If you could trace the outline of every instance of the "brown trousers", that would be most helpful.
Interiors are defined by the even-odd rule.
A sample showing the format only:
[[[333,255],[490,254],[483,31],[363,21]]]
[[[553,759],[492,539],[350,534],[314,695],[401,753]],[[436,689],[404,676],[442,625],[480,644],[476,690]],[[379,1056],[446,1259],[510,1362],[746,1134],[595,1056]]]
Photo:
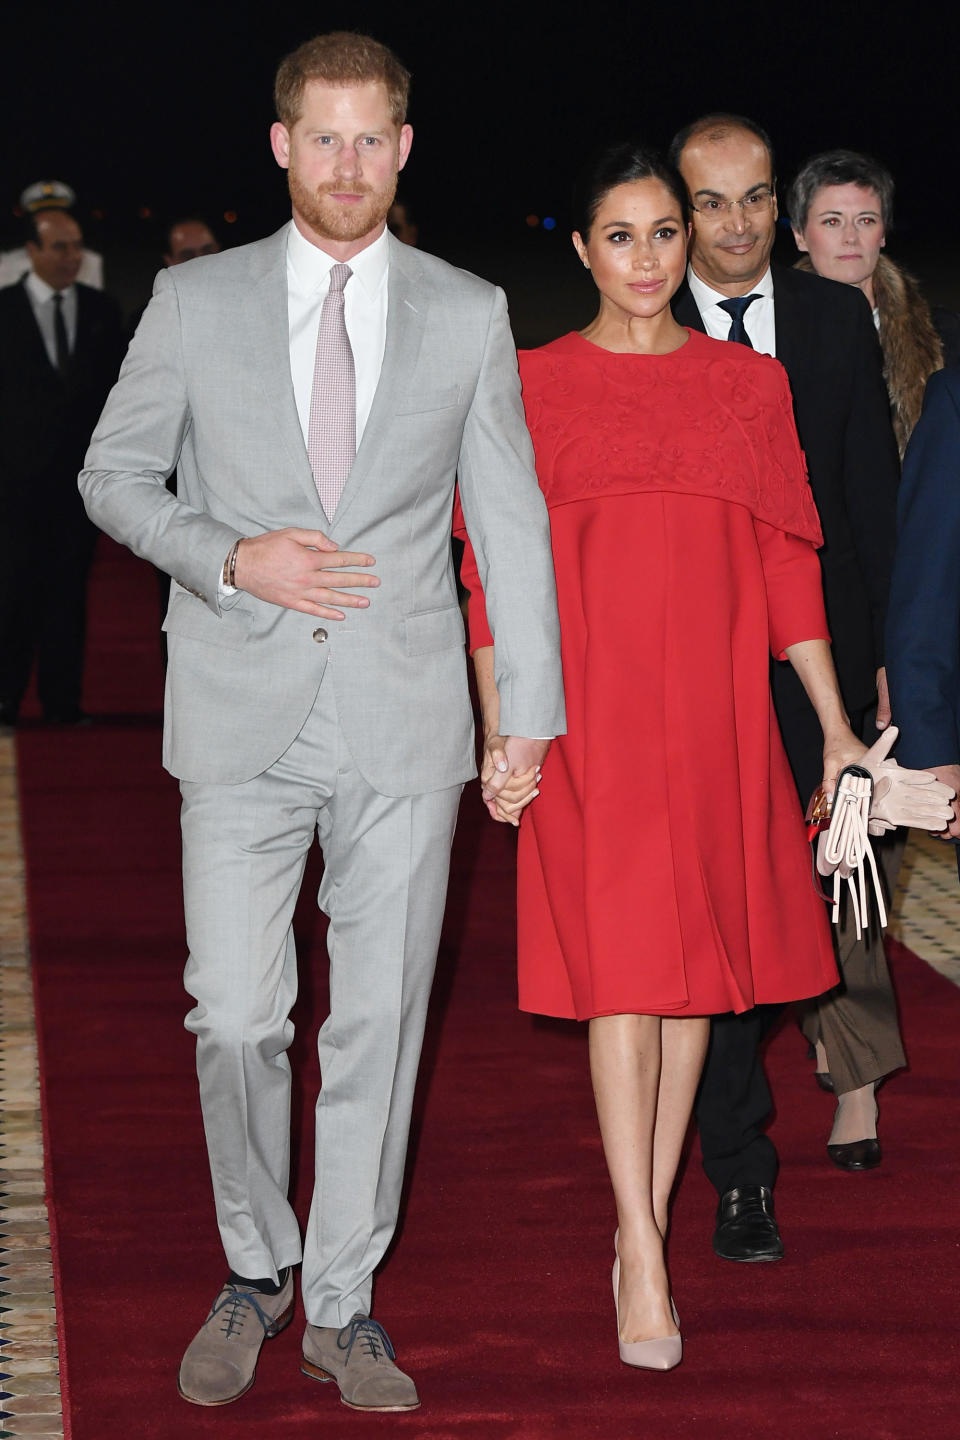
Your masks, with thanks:
[[[879,1080],[907,1064],[899,1029],[898,1013],[881,931],[873,911],[869,928],[858,942],[849,904],[843,906],[834,937],[841,984],[817,999],[797,1006],[801,1030],[811,1045],[820,1041],[824,1046],[835,1093],[842,1094]],[[904,851],[906,832],[895,832],[874,845],[889,895],[893,894]]]
[[[842,904],[840,925],[832,928],[841,983],[823,996],[796,1006],[801,1030],[810,1043],[823,1042],[836,1094],[842,1094],[882,1078],[906,1064],[900,1033],[897,1010],[881,933],[872,908],[870,929],[858,942],[849,905]],[[822,737],[816,715],[794,676],[778,669],[774,691],[778,721],[803,807],[822,778]],[[898,831],[873,843],[888,895],[892,896],[902,860],[906,833]],[[851,726],[870,744],[877,738],[875,708],[851,715]]]

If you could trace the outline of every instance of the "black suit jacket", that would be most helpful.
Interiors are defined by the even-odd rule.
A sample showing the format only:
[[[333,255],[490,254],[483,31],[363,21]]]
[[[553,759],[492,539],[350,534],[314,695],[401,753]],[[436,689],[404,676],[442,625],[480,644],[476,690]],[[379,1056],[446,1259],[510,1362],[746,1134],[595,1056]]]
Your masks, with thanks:
[[[880,350],[869,307],[859,289],[776,264],[772,266],[777,355],[786,370],[793,395],[796,422],[826,543],[820,551],[825,599],[836,667],[848,711],[862,711],[874,701],[876,669],[883,663],[884,630],[894,546],[899,459],[891,423]],[[774,667],[774,695],[779,715],[807,704],[799,683],[787,664]],[[701,330],[705,327],[686,281],[672,302],[679,323]]]
[[[927,386],[922,414],[906,450],[899,509],[899,532],[888,625],[889,676],[894,721],[901,729],[896,758],[907,766],[921,767],[960,763],[960,365],[932,375]]]
[[[77,510],[77,479],[91,435],[117,373],[123,353],[122,317],[113,299],[88,286],[77,284],[77,332],[69,369],[63,375],[51,364],[23,282],[0,289],[0,500],[8,518],[40,514],[52,507],[59,513]]]

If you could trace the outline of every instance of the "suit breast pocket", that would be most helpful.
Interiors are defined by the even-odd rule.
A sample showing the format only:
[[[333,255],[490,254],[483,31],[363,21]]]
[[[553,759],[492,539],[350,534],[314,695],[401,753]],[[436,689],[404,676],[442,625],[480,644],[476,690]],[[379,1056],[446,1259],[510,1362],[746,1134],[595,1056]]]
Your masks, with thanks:
[[[465,646],[465,635],[463,621],[459,606],[454,606],[407,616],[405,620],[406,652],[408,656],[422,655],[442,650]]]
[[[423,415],[438,411],[453,409],[462,404],[462,387],[457,385],[436,388],[415,390],[407,396],[397,409],[397,415]]]

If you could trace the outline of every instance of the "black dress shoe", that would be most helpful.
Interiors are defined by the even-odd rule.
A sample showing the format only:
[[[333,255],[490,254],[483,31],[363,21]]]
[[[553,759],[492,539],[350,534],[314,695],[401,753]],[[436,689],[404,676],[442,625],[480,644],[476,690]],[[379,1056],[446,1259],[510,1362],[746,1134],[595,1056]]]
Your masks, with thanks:
[[[721,1197],[713,1240],[713,1250],[720,1258],[743,1262],[777,1261],[783,1257],[784,1249],[774,1214],[772,1190],[763,1186],[742,1186],[728,1191]]]
[[[880,1164],[882,1157],[879,1142],[876,1138],[866,1138],[854,1142],[839,1144],[828,1144],[826,1148],[831,1161],[840,1168],[849,1171],[859,1171],[873,1168]]]

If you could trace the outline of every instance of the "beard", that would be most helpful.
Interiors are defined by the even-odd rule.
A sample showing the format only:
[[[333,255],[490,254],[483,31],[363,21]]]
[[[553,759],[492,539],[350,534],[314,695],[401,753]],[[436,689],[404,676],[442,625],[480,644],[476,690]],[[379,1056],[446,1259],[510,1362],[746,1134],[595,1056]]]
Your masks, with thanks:
[[[289,192],[294,209],[318,236],[326,239],[343,242],[355,241],[370,233],[385,221],[397,191],[397,175],[392,176],[388,183],[379,189],[355,181],[346,186],[341,182],[327,182],[315,188],[307,187],[291,165],[287,171]],[[331,198],[334,193],[346,191],[361,195],[363,199],[348,206],[342,205]]]

